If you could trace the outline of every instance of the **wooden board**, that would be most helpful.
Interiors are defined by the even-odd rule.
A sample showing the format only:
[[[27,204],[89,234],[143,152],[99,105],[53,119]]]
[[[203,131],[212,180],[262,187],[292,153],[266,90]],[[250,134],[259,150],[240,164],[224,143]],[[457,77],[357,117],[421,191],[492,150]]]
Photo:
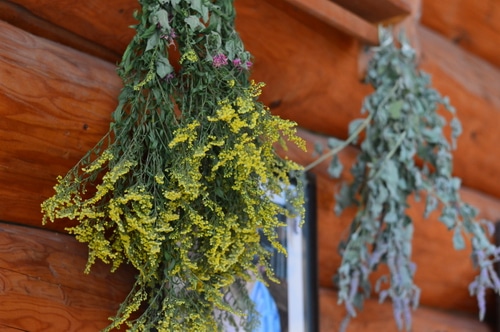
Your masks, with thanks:
[[[4,145],[0,152],[0,219],[41,227],[40,203],[52,194],[55,177],[66,172],[100,137],[107,129],[110,112],[114,109],[116,95],[119,89],[119,82],[111,65],[30,35],[5,24],[0,24],[4,39],[0,46],[0,71],[5,79],[1,79],[0,109],[3,119],[0,123],[0,139]],[[417,231],[416,252],[426,253],[415,258],[417,262],[424,262],[432,256],[432,262],[428,270],[419,270],[418,277],[424,290],[423,299],[432,305],[453,306],[457,305],[465,310],[475,311],[475,301],[467,296],[466,287],[475,275],[466,251],[456,253],[451,248],[451,236],[440,224],[434,223],[432,227],[422,227],[423,231]],[[320,227],[319,238],[320,278],[323,286],[332,285],[330,281],[340,261],[335,249],[351,217],[346,214],[340,220],[333,215],[333,191],[335,184],[325,178],[318,183],[318,192]],[[499,214],[499,202],[472,192],[470,196],[482,210],[485,217],[496,218]],[[309,163],[312,158],[311,153],[302,155],[297,154],[291,158],[303,164]],[[59,222],[46,226],[50,229],[62,230],[68,223]],[[438,279],[433,271],[450,272],[445,279]],[[350,159],[354,158],[355,150],[345,152]],[[421,215],[421,207],[414,209],[416,217]],[[317,136],[307,138],[311,145]],[[426,226],[429,222],[418,219],[419,223]],[[446,263],[455,262],[450,270]],[[438,252],[442,255],[434,257]]]
[[[419,332],[489,332],[493,330],[484,323],[479,322],[475,316],[456,312],[451,312],[433,309],[426,307],[421,307],[412,313],[413,327],[412,331]],[[388,303],[379,304],[377,300],[370,300],[365,303],[364,308],[357,317],[351,320],[346,332],[399,332],[393,318],[392,305]],[[345,315],[345,311],[342,307],[337,305],[337,293],[331,290],[325,289],[320,289],[320,332],[332,332],[339,331],[339,327]]]
[[[500,60],[498,42],[500,39],[500,2],[492,0],[478,1],[444,0],[440,1],[430,0],[423,0],[422,23],[433,30],[444,36],[451,42],[470,52],[479,56],[497,67],[500,67]]]
[[[140,7],[136,0],[107,0],[103,2],[98,0],[80,1],[61,0],[57,1],[45,0],[1,0],[2,6],[4,10],[0,11],[0,19],[11,22],[12,12],[23,11],[23,17],[13,22],[20,22],[32,20],[40,20],[52,25],[57,29],[63,29],[86,40],[93,42],[101,47],[109,50],[120,57],[134,34],[134,30],[128,27],[136,22],[133,18],[133,12]],[[51,34],[50,28],[43,33],[35,24],[30,32],[37,34]],[[26,23],[22,24],[27,27]]]
[[[42,201],[53,193],[52,188],[58,175],[65,174],[102,136],[109,126],[111,112],[117,103],[116,98],[120,88],[120,81],[115,73],[113,65],[98,59],[34,36],[0,21],[1,36],[0,49],[0,143],[0,220],[12,221],[40,226],[41,220],[40,205]],[[65,225],[59,224],[54,227],[60,229]]]
[[[294,6],[302,11],[304,16],[308,14],[345,33],[358,39],[364,43],[371,45],[376,45],[379,43],[378,36],[378,30],[377,26],[367,21],[353,13],[349,10],[334,2],[327,0],[285,0],[283,1]]]
[[[359,0],[355,1],[349,0],[328,0],[334,2],[350,11],[360,17],[369,22],[376,23],[386,21],[394,22],[395,21],[403,18],[411,13],[411,9],[407,2],[408,1],[396,0]]]
[[[237,2],[237,27],[247,47],[255,55],[254,79],[268,83],[262,98],[279,115],[296,121],[303,127],[342,138],[346,137],[348,123],[358,116],[364,96],[370,92],[370,88],[361,84],[359,78],[358,57],[362,49],[355,39],[319,20],[312,20],[300,10],[291,10],[278,5],[284,1],[241,0]],[[500,70],[469,54],[449,41],[426,29],[418,29],[422,53],[422,69],[433,75],[434,86],[445,95],[449,96],[464,125],[464,133],[459,142],[459,148],[455,155],[456,175],[464,179],[464,183],[471,187],[500,198],[500,161],[492,151],[496,151],[496,142],[500,140],[500,131],[496,130],[496,123],[500,123],[500,92],[495,88],[500,80]],[[105,45],[115,52],[121,52],[134,32],[126,27],[134,21],[129,17],[137,4],[131,0],[119,3],[115,0],[106,3],[90,0],[84,4],[68,5],[63,1],[58,1],[52,9],[45,1],[15,0],[15,3],[23,6],[35,15],[101,45]]]
[[[41,37],[55,41],[81,51],[104,59],[108,61],[115,62],[121,58],[122,50],[116,51],[108,49],[107,46],[97,44],[74,31],[67,30],[61,26],[57,25],[38,16],[22,6],[6,0],[0,0],[0,19],[17,27]]]
[[[22,226],[0,223],[0,297],[0,331],[17,331],[98,331],[109,324],[108,318],[114,314],[132,287],[135,273],[133,269],[124,267],[111,274],[108,266],[97,262],[89,275],[83,273],[87,258],[87,246],[79,243],[71,236]]]

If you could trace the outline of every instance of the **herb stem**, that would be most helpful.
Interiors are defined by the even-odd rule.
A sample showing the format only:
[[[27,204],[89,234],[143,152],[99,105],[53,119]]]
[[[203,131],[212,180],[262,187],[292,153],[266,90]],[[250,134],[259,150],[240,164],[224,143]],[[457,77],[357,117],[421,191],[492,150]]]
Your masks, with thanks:
[[[308,165],[304,169],[304,173],[312,169],[321,163],[325,160],[337,154],[341,151],[351,143],[358,138],[359,134],[368,126],[372,119],[375,113],[384,106],[385,106],[387,102],[396,90],[399,82],[399,79],[394,85],[389,92],[384,98],[375,112],[369,114],[368,116],[356,129],[345,141],[335,148],[331,150],[325,154],[321,156],[316,160]]]
[[[352,134],[350,137],[338,146],[327,153],[323,155],[313,162],[304,168],[305,173],[318,165],[325,160],[335,155],[341,151],[352,142],[356,139],[363,129],[367,127],[371,120],[374,114],[370,114]]]

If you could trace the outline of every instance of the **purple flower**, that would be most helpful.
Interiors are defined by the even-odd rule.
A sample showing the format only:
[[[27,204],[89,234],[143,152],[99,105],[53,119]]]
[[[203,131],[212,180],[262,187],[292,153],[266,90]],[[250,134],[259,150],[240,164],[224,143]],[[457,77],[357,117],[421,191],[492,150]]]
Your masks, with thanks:
[[[164,79],[166,80],[164,81],[168,81],[167,82],[171,80],[175,77],[175,74],[174,73],[170,73],[166,75]]]
[[[160,37],[160,38],[165,40],[167,41],[169,46],[174,45],[175,45],[174,41],[177,36],[175,30],[173,29],[167,34],[165,34]]]
[[[243,64],[242,60],[239,58],[235,58],[232,62],[235,67],[241,70],[246,69],[250,69],[253,64],[251,61],[247,61]]]
[[[235,58],[232,62],[235,67],[237,67],[241,68],[242,62],[240,58]]]
[[[213,57],[213,66],[217,68],[227,65],[228,61],[227,56],[222,53],[218,54]]]

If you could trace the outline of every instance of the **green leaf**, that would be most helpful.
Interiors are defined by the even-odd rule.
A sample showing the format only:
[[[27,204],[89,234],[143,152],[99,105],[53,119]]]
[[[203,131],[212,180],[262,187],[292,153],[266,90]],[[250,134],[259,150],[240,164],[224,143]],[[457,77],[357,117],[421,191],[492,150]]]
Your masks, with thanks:
[[[228,58],[230,59],[234,59],[236,54],[238,53],[238,50],[236,45],[234,41],[232,40],[230,40],[225,43],[224,47],[227,53]]]
[[[158,23],[165,29],[168,30],[172,29],[170,27],[169,20],[169,16],[167,11],[163,9],[159,9],[155,14],[157,22]]]
[[[158,59],[158,60],[156,64],[156,73],[160,78],[164,78],[169,74],[173,72],[173,68],[168,59],[168,58],[165,57],[159,54]]]
[[[202,19],[205,23],[208,22],[209,15],[207,6],[204,5],[202,1],[203,0],[191,0],[191,8],[196,11],[202,15]]]
[[[190,27],[191,31],[194,31],[205,28],[204,27],[204,26],[200,21],[199,17],[195,16],[196,15],[192,15],[190,16],[189,16],[184,20],[186,24]]]
[[[403,107],[404,103],[404,101],[402,100],[397,100],[389,105],[388,112],[391,119],[395,119],[396,120],[400,118],[401,116],[401,111]]]
[[[365,120],[366,119],[354,119],[356,120],[352,120],[349,124],[348,129],[349,136],[352,136],[355,131],[362,125]],[[357,142],[357,138],[352,142],[355,143]]]
[[[158,44],[160,39],[157,33],[155,33],[149,37],[147,43],[146,50],[144,51],[148,51],[155,48]]]
[[[318,141],[317,140],[314,144],[314,152],[319,155],[322,155],[323,153],[324,148],[322,143]]]
[[[456,250],[460,250],[465,249],[465,243],[460,227],[455,227],[454,231],[453,240],[453,245]]]
[[[344,143],[345,142],[341,140],[336,138],[330,137],[327,141],[327,145],[329,149],[334,149]]]
[[[332,159],[328,168],[328,174],[333,178],[339,178],[341,174],[343,169],[343,165],[341,164],[337,155],[334,155]]]
[[[426,203],[425,207],[424,216],[426,218],[428,218],[431,212],[432,213],[438,206],[438,201],[436,197],[430,194],[428,194],[426,198]]]
[[[398,216],[392,209],[386,214],[385,214],[384,218],[384,222],[389,223],[394,223],[398,221]]]
[[[445,224],[448,229],[452,229],[455,226],[457,217],[456,212],[453,208],[449,207],[445,207],[442,211],[442,213],[439,219],[439,220]]]

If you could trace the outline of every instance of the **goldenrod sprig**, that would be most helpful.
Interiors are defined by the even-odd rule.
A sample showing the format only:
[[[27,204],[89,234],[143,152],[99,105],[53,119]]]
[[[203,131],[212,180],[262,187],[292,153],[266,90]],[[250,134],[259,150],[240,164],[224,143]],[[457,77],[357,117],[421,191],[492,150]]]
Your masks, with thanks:
[[[271,195],[280,193],[289,182],[289,173],[301,169],[296,163],[279,158],[274,150],[274,144],[288,138],[303,148],[303,142],[295,136],[295,124],[273,116],[258,98],[263,85],[248,80],[250,57],[234,29],[234,6],[231,0],[206,1],[196,0],[141,0],[141,10],[137,14],[137,33],[125,52],[118,71],[124,84],[109,133],[104,140],[84,157],[67,176],[59,178],[55,195],[43,203],[44,222],[67,218],[79,221],[78,225],[68,230],[89,247],[88,271],[97,259],[110,263],[114,271],[123,263],[131,263],[138,271],[136,283],[106,331],[126,324],[130,331],[214,331],[222,327],[222,320],[234,321],[232,315],[243,316],[242,328],[249,331],[255,322],[244,318],[256,316],[243,283],[259,275],[259,265],[267,266],[268,252],[260,244],[259,229],[278,250],[284,250],[276,239],[276,227],[283,226],[276,215],[290,213],[272,202]],[[295,207],[300,212],[302,202],[299,195]]]

